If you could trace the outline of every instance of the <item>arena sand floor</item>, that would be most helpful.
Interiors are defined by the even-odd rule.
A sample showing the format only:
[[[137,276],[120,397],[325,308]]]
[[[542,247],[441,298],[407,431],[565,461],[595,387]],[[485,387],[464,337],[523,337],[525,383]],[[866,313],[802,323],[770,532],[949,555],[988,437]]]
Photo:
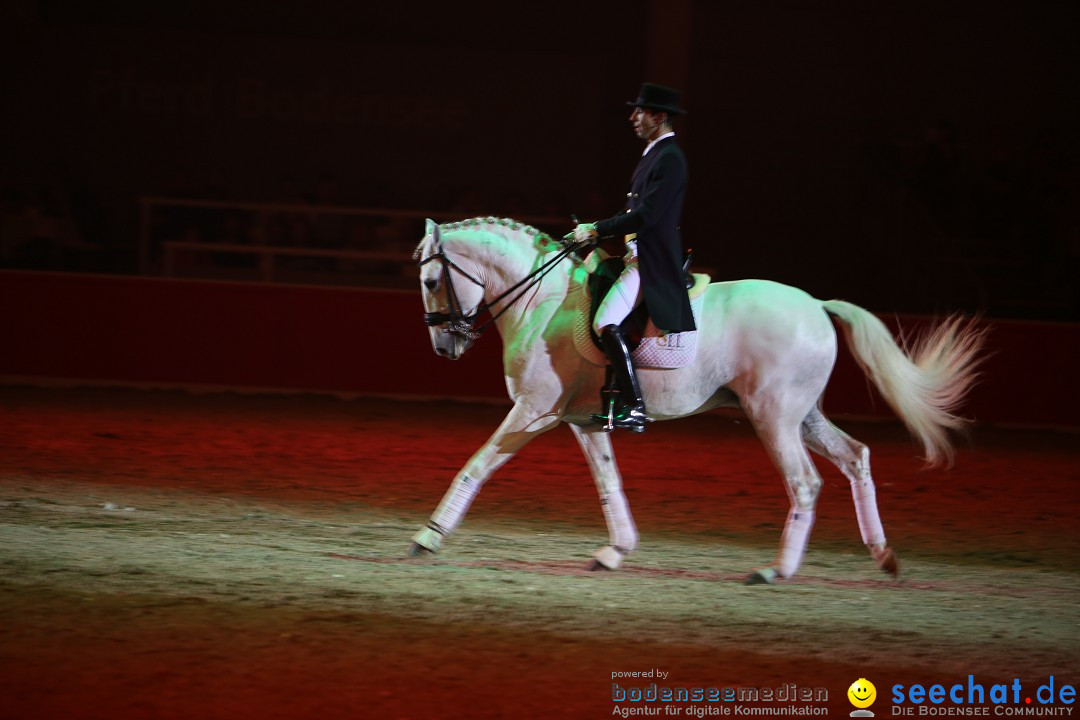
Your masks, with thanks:
[[[540,437],[487,483],[459,532],[432,558],[406,559],[405,550],[463,463],[496,427],[505,406],[281,395],[199,394],[163,390],[2,387],[0,402],[0,718],[607,718],[635,710],[669,718],[762,714],[785,708],[844,718],[853,710],[846,691],[860,677],[875,684],[877,717],[926,708],[970,711],[970,686],[981,685],[988,714],[1071,711],[1060,691],[1077,684],[1080,632],[1079,444],[1075,434],[975,426],[959,443],[953,468],[925,471],[903,429],[896,423],[837,423],[870,445],[883,521],[902,568],[899,580],[881,574],[861,545],[846,479],[819,461],[825,484],[809,549],[799,576],[777,586],[744,587],[741,578],[774,557],[788,502],[780,479],[746,423],[729,414],[709,414],[619,436],[615,444],[642,545],[619,572],[586,573],[589,556],[607,540],[602,515],[583,457],[566,429]],[[700,688],[756,690],[740,702],[614,701],[620,692],[649,694]],[[913,703],[912,686],[960,688],[965,703]],[[995,683],[1008,686],[1008,703],[990,702]],[[1053,676],[1055,703],[1042,704]],[[790,703],[806,691],[819,699]]]

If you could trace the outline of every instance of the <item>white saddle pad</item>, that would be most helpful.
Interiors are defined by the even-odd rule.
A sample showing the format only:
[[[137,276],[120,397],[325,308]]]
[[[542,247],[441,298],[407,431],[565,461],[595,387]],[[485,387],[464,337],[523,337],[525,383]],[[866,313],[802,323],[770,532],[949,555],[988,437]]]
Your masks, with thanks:
[[[633,364],[639,368],[670,369],[685,367],[695,359],[697,350],[697,331],[673,333],[664,333],[649,319],[641,344],[631,354]],[[573,338],[575,346],[580,355],[593,364],[601,366],[610,364],[607,357],[591,340],[589,324],[590,298],[586,282],[581,282],[579,294],[578,311],[575,318]],[[711,281],[710,275],[693,273],[694,285],[689,291],[690,302],[695,324],[700,327],[700,315],[706,289]]]

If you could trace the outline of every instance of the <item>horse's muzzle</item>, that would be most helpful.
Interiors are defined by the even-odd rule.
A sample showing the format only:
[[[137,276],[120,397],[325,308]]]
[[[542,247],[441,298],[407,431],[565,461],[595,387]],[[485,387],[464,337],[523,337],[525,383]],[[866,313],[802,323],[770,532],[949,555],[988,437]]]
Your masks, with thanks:
[[[463,331],[453,328],[452,324],[448,324],[445,328],[432,328],[431,340],[433,349],[437,356],[455,360],[459,359],[471,346],[474,340],[467,328]]]
[[[452,351],[446,348],[440,347],[435,347],[435,353],[440,356],[455,360],[459,358],[460,354],[455,351]]]

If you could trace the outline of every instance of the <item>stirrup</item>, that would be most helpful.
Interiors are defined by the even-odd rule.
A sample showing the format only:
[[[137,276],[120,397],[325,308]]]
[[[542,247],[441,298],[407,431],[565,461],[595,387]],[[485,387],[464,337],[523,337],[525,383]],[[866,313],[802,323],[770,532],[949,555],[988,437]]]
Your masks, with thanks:
[[[644,406],[636,406],[625,408],[613,418],[612,423],[614,428],[626,429],[638,433],[644,432],[646,428],[646,424],[653,421],[645,411]]]
[[[619,395],[618,390],[606,389],[603,392],[607,409],[607,414],[595,414],[591,416],[593,420],[604,424],[603,431],[610,432],[617,428],[630,430],[639,433],[645,431],[645,424],[653,420],[648,417],[643,402],[633,406],[625,406],[617,409],[617,402]]]

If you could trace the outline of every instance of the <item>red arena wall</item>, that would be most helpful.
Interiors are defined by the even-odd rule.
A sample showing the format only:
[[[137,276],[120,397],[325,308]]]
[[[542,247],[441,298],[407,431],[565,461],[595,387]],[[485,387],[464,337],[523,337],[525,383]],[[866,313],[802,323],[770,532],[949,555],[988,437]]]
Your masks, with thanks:
[[[2,271],[0,275],[0,376],[7,382],[49,382],[163,386],[496,400],[506,398],[500,367],[501,344],[494,333],[484,337],[465,357],[455,363],[436,357],[431,350],[417,293],[363,289],[304,287],[145,278]],[[1080,401],[1074,364],[1080,341],[1080,324],[988,321],[991,327],[982,378],[964,412],[982,423],[1071,428],[1080,427],[1075,409]],[[830,414],[889,417],[890,411],[872,389],[843,348],[824,403]],[[931,320],[921,316],[882,317],[894,331],[900,328],[909,336]]]

